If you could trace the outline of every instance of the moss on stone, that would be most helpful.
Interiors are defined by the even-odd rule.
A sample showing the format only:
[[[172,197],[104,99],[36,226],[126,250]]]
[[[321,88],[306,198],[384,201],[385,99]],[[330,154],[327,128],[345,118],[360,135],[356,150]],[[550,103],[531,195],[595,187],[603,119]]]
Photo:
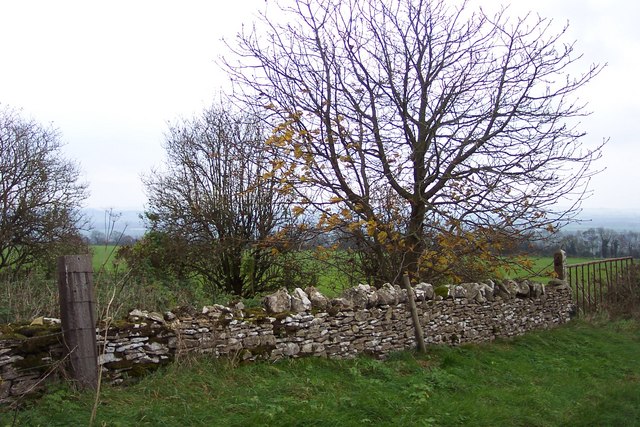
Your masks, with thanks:
[[[52,345],[61,344],[61,333],[52,333],[50,334],[41,336],[37,336],[25,339],[18,348],[18,352],[24,354],[28,354],[47,353]]]
[[[26,325],[18,326],[15,330],[16,333],[23,335],[29,338],[54,334],[61,332],[61,328],[60,325],[48,325]]]
[[[435,295],[439,296],[443,298],[447,298],[449,294],[449,289],[447,286],[443,285],[435,288],[434,291]]]
[[[150,336],[148,342],[151,343],[157,343],[165,345],[168,345],[169,343],[170,338],[175,338],[175,334],[171,334],[163,335],[158,334],[156,335]]]
[[[136,378],[144,376],[156,370],[160,367],[160,364],[150,363],[135,363],[127,373],[130,377],[134,377]]]
[[[246,317],[266,317],[267,315],[264,309],[260,307],[251,307],[243,309],[243,313],[244,313]]]
[[[18,370],[32,371],[45,372],[50,368],[51,364],[43,361],[42,358],[47,356],[47,353],[42,353],[38,354],[33,354],[24,356],[24,358],[20,360],[16,360],[13,365]]]
[[[27,337],[23,335],[13,332],[3,332],[0,336],[0,341],[22,341],[27,339]]]
[[[266,358],[270,358],[269,357],[271,353],[276,347],[276,345],[261,345],[247,350],[251,352],[252,355]]]
[[[0,326],[0,340],[13,340],[18,341],[33,340],[37,337],[46,337],[59,335],[61,331],[60,325],[37,325],[15,324],[5,324]]]
[[[284,320],[288,317],[293,315],[295,313],[293,313],[289,311],[279,313],[273,314],[272,313],[271,317],[276,319],[276,321],[280,321]]]

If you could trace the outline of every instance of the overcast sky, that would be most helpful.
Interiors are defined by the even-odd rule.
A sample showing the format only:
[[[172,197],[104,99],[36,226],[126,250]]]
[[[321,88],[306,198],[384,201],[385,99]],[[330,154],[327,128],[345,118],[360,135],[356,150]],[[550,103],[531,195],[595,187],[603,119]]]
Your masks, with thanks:
[[[243,23],[250,24],[257,12],[273,5],[264,0],[213,1],[209,0],[169,1],[65,1],[0,0],[0,103],[22,109],[23,115],[44,123],[52,123],[62,132],[66,155],[80,163],[91,192],[86,207],[142,210],[146,200],[139,177],[163,161],[162,141],[167,122],[196,114],[212,103],[217,93],[226,90],[225,78],[214,62],[225,50],[221,37],[232,39]],[[578,40],[577,50],[585,53],[584,68],[590,63],[608,63],[607,69],[581,94],[594,113],[583,124],[588,144],[611,138],[599,166],[607,169],[594,178],[591,187],[595,194],[583,204],[588,208],[640,209],[640,146],[636,135],[640,118],[640,92],[638,80],[640,73],[640,2],[632,0],[538,0],[534,2],[514,0],[510,10],[516,15],[531,10],[552,18],[560,26],[569,20],[570,28],[566,41]],[[472,0],[472,5],[496,6],[500,1]]]

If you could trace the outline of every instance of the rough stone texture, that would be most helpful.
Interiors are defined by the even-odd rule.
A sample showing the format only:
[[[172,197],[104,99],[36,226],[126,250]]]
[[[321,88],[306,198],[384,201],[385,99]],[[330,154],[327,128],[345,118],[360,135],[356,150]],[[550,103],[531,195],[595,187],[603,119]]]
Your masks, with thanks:
[[[525,281],[518,283],[516,283],[516,296],[522,298],[528,297],[530,292],[530,289],[529,282],[525,280]]]
[[[393,305],[397,304],[399,299],[399,295],[398,290],[389,283],[385,283],[377,290],[378,298],[378,305]]]
[[[370,285],[360,284],[355,287],[347,289],[343,294],[343,296],[346,300],[350,301],[352,306],[357,309],[370,307],[378,300],[369,299],[369,295],[373,293]]]
[[[321,293],[314,287],[310,286],[305,291],[312,304],[312,307],[318,310],[326,310],[329,304],[329,299]]]
[[[183,310],[163,315],[136,310],[128,314],[129,322],[116,322],[107,329],[96,329],[99,351],[99,363],[106,381],[118,384],[193,352],[209,354],[213,357],[233,357],[245,361],[262,359],[271,360],[309,356],[348,358],[363,353],[384,357],[391,352],[416,347],[412,323],[405,293],[387,283],[376,290],[365,285],[346,291],[345,297],[328,300],[313,288],[293,291],[293,296],[282,290],[264,298],[266,311],[244,310],[236,303],[233,308],[215,305],[200,310]],[[490,341],[496,338],[519,335],[531,330],[550,328],[568,321],[574,310],[570,291],[565,282],[558,281],[547,287],[534,283],[526,283],[528,297],[524,295],[524,285],[514,282],[499,283],[487,282],[448,286],[449,298],[436,297],[432,285],[420,284],[415,287],[416,301],[427,344],[458,345],[462,343]],[[26,336],[18,334],[0,336],[0,403],[11,402],[24,393],[36,391],[40,386],[32,389],[62,355],[59,325],[41,335]]]
[[[300,288],[295,288],[291,296],[291,311],[297,313],[306,311],[311,310],[312,304],[306,293]]]
[[[423,301],[428,300],[434,299],[435,294],[433,286],[430,284],[424,283],[420,283],[415,286],[414,291],[417,300]]]
[[[569,289],[569,285],[567,281],[558,279],[552,279],[548,282],[548,286],[552,287]]]
[[[291,310],[291,297],[286,289],[282,288],[275,293],[271,295],[266,296],[263,301],[265,308],[268,313],[277,313]]]

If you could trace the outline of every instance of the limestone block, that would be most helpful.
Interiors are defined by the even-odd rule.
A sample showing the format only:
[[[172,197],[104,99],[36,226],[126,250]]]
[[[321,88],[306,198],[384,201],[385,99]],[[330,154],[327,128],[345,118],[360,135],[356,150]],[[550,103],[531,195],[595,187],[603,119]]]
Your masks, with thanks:
[[[464,295],[464,297],[470,300],[475,300],[478,296],[480,293],[481,286],[477,283],[464,283],[458,286],[462,287],[465,290]]]
[[[497,282],[494,291],[494,296],[506,301],[511,299],[515,297],[515,281],[506,281],[504,282]],[[512,295],[511,289],[513,289],[513,293]],[[511,286],[508,285],[510,282]]]
[[[267,296],[263,299],[263,303],[264,307],[268,313],[280,313],[292,310],[291,309],[291,297],[288,292],[285,288],[282,288],[273,294]]]
[[[297,355],[300,351],[300,348],[298,344],[294,343],[286,343],[280,347],[282,351],[282,355],[283,354],[287,356],[293,356]]]
[[[566,289],[570,289],[570,288],[567,281],[558,279],[552,279],[548,282],[547,286],[551,289],[555,290]]]
[[[311,287],[307,287],[305,291],[308,297],[311,302],[313,308],[320,310],[324,310],[327,308],[329,300],[321,293],[314,287],[309,286]]]
[[[264,346],[275,346],[277,341],[275,336],[273,334],[269,334],[267,335],[262,335],[261,338],[261,345]]]
[[[164,345],[160,343],[156,342],[150,342],[152,343],[145,344],[143,348],[149,354],[157,355],[160,354],[164,354],[168,352],[168,348]]]
[[[329,307],[330,313],[336,313],[349,310],[352,310],[353,307],[352,302],[344,298],[334,298],[329,301]]]
[[[516,283],[516,290],[515,295],[520,298],[525,298],[529,297],[530,291],[529,282],[525,280],[519,283]]]
[[[370,286],[365,284],[360,284],[355,287],[346,289],[341,296],[346,300],[350,301],[353,308],[360,309],[367,308],[369,305],[369,294],[375,293]]]
[[[366,310],[359,310],[354,313],[354,319],[358,322],[363,322],[367,320],[370,316],[370,313]]]
[[[537,298],[541,297],[544,293],[545,288],[544,287],[541,283],[533,282],[535,283],[530,283],[529,288],[530,286],[530,296],[533,298]]]
[[[3,380],[12,380],[18,378],[20,375],[16,369],[11,365],[5,365],[2,369],[1,376]]]
[[[459,285],[457,285],[450,288],[450,293],[452,290],[452,296],[456,299],[466,298],[467,296],[467,290],[463,287]]]
[[[417,299],[423,301],[429,300],[433,300],[435,295],[433,285],[426,283],[422,282],[417,284],[414,289]]]
[[[493,286],[489,285],[485,283],[479,283],[480,287],[480,294],[484,297],[485,301],[493,301],[494,299],[494,292],[495,286]],[[493,282],[491,282],[492,284],[493,285]]]
[[[312,307],[312,303],[307,294],[300,288],[295,288],[290,298],[291,302],[291,311],[297,313],[309,311]]]
[[[124,345],[117,348],[116,349],[115,351],[118,352],[123,352],[141,347],[145,344],[142,343],[129,343],[131,344]]]
[[[408,299],[407,291],[399,286],[400,285],[393,285],[394,289],[395,289],[398,300],[398,303],[405,303],[409,300]]]
[[[98,365],[103,365],[107,363],[119,361],[123,359],[116,357],[115,353],[106,353],[102,354],[98,354]]]
[[[394,305],[398,304],[399,296],[395,288],[389,283],[385,283],[377,290],[378,300],[378,305]]]
[[[262,341],[262,340],[259,336],[255,335],[244,338],[243,343],[243,347],[245,348],[252,349],[260,346]]]

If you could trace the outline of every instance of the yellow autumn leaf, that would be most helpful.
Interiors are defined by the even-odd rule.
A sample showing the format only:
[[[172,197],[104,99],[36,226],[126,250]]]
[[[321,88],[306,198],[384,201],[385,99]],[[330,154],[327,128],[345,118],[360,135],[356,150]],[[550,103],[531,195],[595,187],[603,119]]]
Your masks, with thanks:
[[[374,220],[370,220],[366,222],[367,232],[369,236],[374,236],[376,230],[377,224]]]

